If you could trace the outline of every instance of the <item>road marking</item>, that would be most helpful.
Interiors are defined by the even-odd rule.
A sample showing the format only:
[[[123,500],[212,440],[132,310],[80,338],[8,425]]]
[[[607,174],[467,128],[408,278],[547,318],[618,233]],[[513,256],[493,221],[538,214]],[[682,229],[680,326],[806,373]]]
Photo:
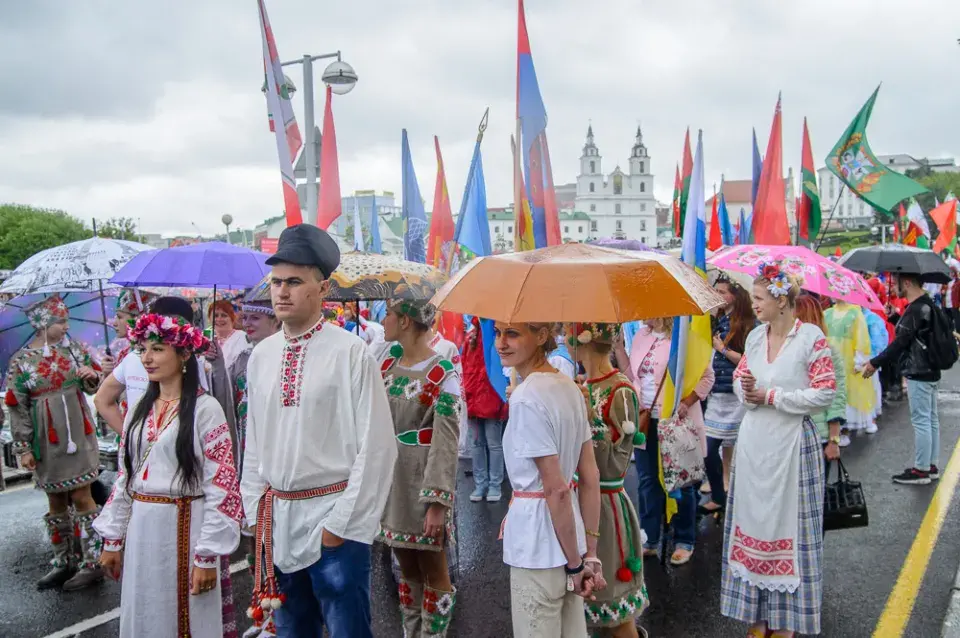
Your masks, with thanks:
[[[120,614],[120,606],[109,611],[79,622],[75,624],[45,636],[44,638],[73,638],[85,631],[91,630],[119,618]],[[249,566],[246,560],[243,560],[230,564],[230,570],[231,575],[247,570]]]
[[[919,590],[960,478],[960,441],[954,449],[946,469],[930,502],[914,541],[905,560],[897,581],[888,598],[883,612],[873,634],[873,638],[898,638],[903,635],[913,610]]]

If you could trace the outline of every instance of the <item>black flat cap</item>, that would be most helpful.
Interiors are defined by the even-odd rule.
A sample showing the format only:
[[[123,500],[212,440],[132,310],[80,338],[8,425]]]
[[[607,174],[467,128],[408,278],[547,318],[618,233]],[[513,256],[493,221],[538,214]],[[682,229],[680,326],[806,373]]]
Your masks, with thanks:
[[[318,267],[327,279],[340,264],[340,252],[336,243],[327,232],[313,225],[304,223],[288,227],[282,231],[279,238],[277,252],[266,260],[266,265],[273,265],[281,263]]]

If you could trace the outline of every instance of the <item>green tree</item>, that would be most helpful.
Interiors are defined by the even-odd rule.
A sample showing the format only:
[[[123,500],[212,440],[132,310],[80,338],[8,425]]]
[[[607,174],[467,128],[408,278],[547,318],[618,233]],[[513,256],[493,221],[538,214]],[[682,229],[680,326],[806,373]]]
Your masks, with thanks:
[[[97,221],[97,235],[101,237],[139,242],[143,243],[144,239],[137,231],[137,225],[133,218],[127,217],[109,218],[104,222]]]
[[[928,193],[917,194],[916,198],[922,209],[927,212],[935,206],[935,198],[942,203],[950,191],[960,197],[960,172],[934,172],[927,166],[922,166],[918,169],[907,171],[907,175],[929,189]]]
[[[62,211],[36,208],[24,205],[12,204],[2,204],[0,208],[0,269],[14,269],[22,262],[41,250],[92,237],[92,232],[82,222]]]

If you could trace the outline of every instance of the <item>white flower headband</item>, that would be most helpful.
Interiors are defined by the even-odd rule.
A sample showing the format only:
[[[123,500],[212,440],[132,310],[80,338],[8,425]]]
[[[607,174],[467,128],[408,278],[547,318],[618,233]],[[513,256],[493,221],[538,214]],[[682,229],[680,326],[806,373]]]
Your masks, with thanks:
[[[766,287],[774,298],[778,298],[782,296],[788,295],[792,286],[787,275],[782,270],[779,264],[775,263],[761,263],[759,267],[759,275],[771,283]]]

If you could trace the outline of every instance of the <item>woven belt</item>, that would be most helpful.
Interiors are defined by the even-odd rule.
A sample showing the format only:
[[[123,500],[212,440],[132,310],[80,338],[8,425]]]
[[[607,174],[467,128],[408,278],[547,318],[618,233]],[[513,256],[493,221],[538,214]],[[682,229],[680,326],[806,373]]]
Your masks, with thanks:
[[[343,492],[349,483],[345,480],[340,482],[322,487],[296,491],[283,491],[267,486],[259,502],[257,514],[254,572],[254,588],[251,606],[248,610],[248,614],[259,627],[264,618],[264,610],[280,608],[285,597],[279,591],[273,567],[273,499],[293,501],[306,500]],[[264,574],[265,568],[269,573]]]
[[[624,490],[624,481],[623,477],[618,479],[604,480],[600,480],[600,486],[601,494],[614,494]],[[572,484],[574,488],[579,488],[579,476],[575,472]]]
[[[545,492],[541,491],[513,491],[508,506],[508,511],[515,499],[545,499]],[[506,514],[501,522],[499,531],[498,540],[502,540],[503,537],[506,519]],[[571,488],[575,487],[575,483],[572,479],[569,485]]]
[[[200,496],[188,496],[176,498],[171,497],[143,494],[132,492],[133,500],[146,503],[176,505],[177,511],[177,638],[190,638],[189,594],[190,588],[190,540],[191,502],[204,498]]]

